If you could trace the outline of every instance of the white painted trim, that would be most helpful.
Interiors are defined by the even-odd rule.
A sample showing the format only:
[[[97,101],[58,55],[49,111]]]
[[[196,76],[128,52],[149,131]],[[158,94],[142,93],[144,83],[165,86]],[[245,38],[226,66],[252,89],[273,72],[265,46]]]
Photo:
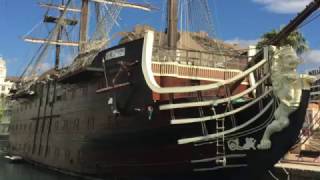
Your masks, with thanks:
[[[253,105],[266,96],[271,92],[272,92],[272,88],[270,88],[262,95],[256,98],[250,102],[238,108],[231,111],[220,114],[214,115],[212,116],[208,116],[196,118],[191,118],[177,119],[171,120],[171,124],[187,124],[191,123],[202,122],[207,121],[220,119],[225,117],[228,116],[232,115],[244,110],[245,109]]]
[[[221,99],[212,100],[197,102],[189,102],[185,103],[173,104],[160,105],[159,108],[161,110],[175,109],[180,108],[199,107],[204,106],[215,105],[230,101],[232,101],[241,97],[249,93],[254,90],[267,79],[270,75],[271,74],[268,74],[265,76],[257,82],[256,83],[255,85],[236,95]]]
[[[224,158],[224,157],[227,158],[237,158],[246,157],[246,154],[228,154],[230,155],[221,156],[217,156],[210,158],[201,159],[197,160],[191,160],[191,163],[200,163],[209,162]]]
[[[262,110],[254,117],[242,124],[234,128],[227,130],[224,131],[219,133],[212,134],[205,136],[199,136],[197,137],[180,139],[178,140],[178,144],[185,144],[198,142],[207,141],[213,139],[215,139],[221,136],[232,133],[241,129],[249,125],[254,122],[267,111],[274,102],[273,98],[266,106],[263,110]]]
[[[213,171],[226,168],[235,168],[242,167],[246,167],[249,165],[245,164],[236,164],[234,165],[230,165],[220,166],[216,166],[212,168],[201,168],[193,169],[194,172],[200,172],[209,171]]]
[[[206,70],[210,70],[223,72],[240,73],[243,71],[236,69],[227,69],[211,67],[199,66],[185,64],[181,64],[176,61],[168,62],[163,62],[153,61],[152,64],[167,65],[171,65],[183,67],[193,67]],[[179,56],[176,57],[179,58]]]
[[[245,71],[234,77],[224,81],[210,84],[194,86],[176,87],[160,87],[157,83],[154,77],[154,75],[152,69],[152,56],[153,48],[154,36],[154,32],[152,31],[147,31],[144,37],[144,42],[142,58],[142,69],[145,80],[147,84],[151,90],[157,93],[163,94],[174,93],[184,93],[191,92],[204,91],[212,89],[216,89],[222,86],[233,83],[234,82],[243,78],[252,72],[266,63],[267,61],[268,60],[264,59],[255,65]]]

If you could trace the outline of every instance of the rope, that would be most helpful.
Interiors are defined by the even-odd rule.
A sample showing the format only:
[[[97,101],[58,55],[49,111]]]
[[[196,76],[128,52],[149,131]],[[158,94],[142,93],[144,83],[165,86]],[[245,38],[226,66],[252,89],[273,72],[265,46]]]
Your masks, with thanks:
[[[313,18],[312,16],[309,21],[306,21],[302,24],[297,27],[300,28],[301,28],[307,25],[315,20],[319,17],[320,17],[320,11],[316,16],[315,14]]]
[[[268,171],[269,173],[273,179],[278,180],[279,180],[269,169]]]
[[[37,23],[34,27],[33,26],[31,30],[26,33],[26,34],[22,36],[24,38],[31,34],[37,27],[38,29],[38,25],[39,27],[43,22],[41,19],[39,23]]]

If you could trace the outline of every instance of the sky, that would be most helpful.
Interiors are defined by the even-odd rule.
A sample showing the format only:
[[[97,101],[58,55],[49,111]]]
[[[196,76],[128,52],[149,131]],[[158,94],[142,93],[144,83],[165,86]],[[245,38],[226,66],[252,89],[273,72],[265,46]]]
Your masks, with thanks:
[[[289,21],[295,17],[297,13],[303,9],[312,0],[208,0],[212,16],[215,34],[216,38],[245,47],[258,41],[262,34],[275,28],[277,29],[286,25]],[[39,0],[0,0],[0,55],[6,60],[9,76],[19,76],[30,60],[39,45],[30,44],[22,41],[22,37],[29,32],[37,31],[38,25],[41,23],[45,10],[38,6]],[[141,3],[148,2],[159,8],[151,13],[134,10],[123,9],[118,24],[112,32],[121,31],[129,31],[136,24],[147,24],[161,30],[165,25],[164,18],[162,11],[166,0],[130,0]],[[302,55],[304,62],[300,67],[301,72],[311,68],[317,68],[320,64],[320,16],[299,29],[303,34],[307,40],[310,47],[310,51]],[[45,69],[51,64],[43,64]],[[320,14],[319,9],[314,16]],[[65,59],[70,59],[70,57],[62,57]],[[197,2],[203,0],[193,0]],[[34,27],[36,30],[32,31]]]

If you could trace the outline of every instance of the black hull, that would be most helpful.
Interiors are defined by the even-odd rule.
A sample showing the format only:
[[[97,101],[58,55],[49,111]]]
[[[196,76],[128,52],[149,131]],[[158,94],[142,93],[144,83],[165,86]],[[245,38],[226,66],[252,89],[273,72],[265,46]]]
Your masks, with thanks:
[[[212,178],[235,179],[258,179],[276,164],[298,140],[298,136],[303,123],[308,103],[309,91],[303,91],[299,109],[290,115],[290,125],[280,132],[275,134],[271,137],[272,143],[272,148],[268,150],[259,150],[227,151],[226,155],[239,154],[245,155],[241,158],[231,159],[227,160],[227,165],[245,164],[247,167],[233,167],[219,168],[205,172],[194,172],[193,170],[197,168],[216,168],[214,161],[196,164],[192,164],[190,160],[201,159],[216,157],[216,143],[197,146],[193,144],[177,145],[177,140],[183,137],[195,135],[201,131],[195,126],[186,126],[168,125],[161,128],[127,133],[121,133],[107,134],[92,138],[84,147],[90,160],[90,152],[95,152],[94,156],[101,160],[102,154],[110,154],[104,163],[99,164],[100,172],[95,172],[101,176],[113,174],[117,174],[121,176],[136,176],[147,175],[154,177],[161,175],[167,174],[166,178],[170,177],[186,179]],[[258,144],[264,133],[266,127],[273,119],[273,110],[271,106],[256,122],[246,128],[228,135],[229,139],[236,134],[247,130],[253,128],[256,132],[249,132],[240,138],[240,144],[244,144],[244,137],[251,137],[257,140],[256,145]],[[259,112],[259,105],[257,104],[238,114],[239,121],[252,117]],[[264,104],[270,101],[270,97],[264,100]],[[128,161],[131,157],[132,161]],[[101,156],[97,155],[101,153]]]
[[[10,153],[22,156],[26,159],[60,171],[93,176],[105,177],[116,176],[133,178],[145,176],[158,177],[174,177],[174,179],[207,179],[257,179],[275,164],[296,142],[305,117],[309,96],[309,91],[303,90],[299,109],[290,115],[290,125],[282,131],[272,136],[272,148],[268,150],[230,150],[225,142],[227,160],[226,166],[217,165],[215,159],[217,155],[216,143],[212,142],[205,144],[188,144],[178,145],[178,139],[202,136],[200,123],[177,125],[170,125],[171,116],[169,110],[159,111],[159,102],[154,102],[152,92],[146,83],[142,73],[141,64],[136,62],[141,56],[143,41],[138,40],[100,52],[95,59],[94,64],[101,67],[101,60],[108,51],[125,46],[127,55],[111,60],[107,67],[111,67],[109,77],[119,77],[119,83],[130,81],[130,86],[108,91],[104,94],[96,94],[97,84],[106,82],[102,74],[98,75],[94,72],[86,71],[84,77],[91,73],[90,79],[83,79],[81,74],[72,74],[71,79],[66,78],[57,83],[60,87],[61,92],[57,92],[54,103],[50,102],[53,82],[49,81],[43,86],[40,82],[37,95],[29,99],[14,109],[14,115],[10,129]],[[274,103],[263,114],[250,124],[239,130],[226,135],[226,142],[235,137],[239,137],[239,144],[243,145],[247,138],[254,138],[258,144],[267,126],[273,119],[273,114],[276,107]],[[237,125],[243,124],[260,113],[259,102],[235,114],[235,121]],[[199,111],[195,108],[175,110],[175,118],[192,117],[199,117]],[[120,60],[129,61],[132,66],[129,73],[125,73],[120,76],[117,75]],[[215,120],[206,122],[209,133],[214,134],[216,131]],[[276,97],[268,95],[260,100],[264,107]],[[230,118],[225,118],[226,130],[233,128]],[[154,110],[150,118],[145,106],[153,106]],[[204,111],[204,115],[211,116],[212,112],[208,106]],[[225,109],[225,103],[217,107],[218,114]],[[175,102],[192,101],[187,98],[176,98]],[[112,97],[116,103],[111,105],[106,102]],[[233,107],[239,107],[250,102],[244,102]],[[194,172],[198,169],[204,169],[209,171]],[[116,108],[121,113],[112,113]],[[205,159],[207,161],[196,161]]]

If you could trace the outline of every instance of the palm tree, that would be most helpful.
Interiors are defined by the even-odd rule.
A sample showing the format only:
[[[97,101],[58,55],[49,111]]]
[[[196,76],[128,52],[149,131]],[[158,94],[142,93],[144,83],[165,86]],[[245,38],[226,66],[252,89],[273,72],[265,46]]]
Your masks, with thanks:
[[[293,47],[296,50],[297,54],[301,54],[309,49],[306,39],[303,36],[301,32],[297,31],[293,31],[287,38],[282,40],[279,44],[279,46],[284,46],[289,45]],[[274,29],[273,30],[262,35],[261,39],[257,44],[257,48],[259,49],[263,47],[265,45],[279,33],[280,32]]]

